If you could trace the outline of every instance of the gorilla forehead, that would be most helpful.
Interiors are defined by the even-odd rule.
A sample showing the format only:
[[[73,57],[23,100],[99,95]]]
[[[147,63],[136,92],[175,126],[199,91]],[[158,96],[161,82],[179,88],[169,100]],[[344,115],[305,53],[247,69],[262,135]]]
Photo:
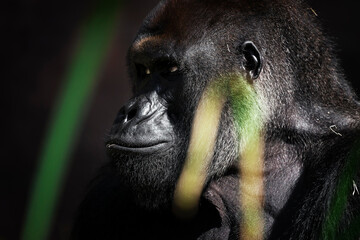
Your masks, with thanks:
[[[247,40],[253,41],[257,46],[270,45],[275,48],[281,40],[277,38],[283,34],[278,31],[279,25],[286,25],[294,21],[290,20],[300,18],[304,15],[296,10],[296,5],[301,4],[296,1],[288,0],[284,5],[283,0],[259,0],[255,1],[245,0],[225,0],[221,1],[213,0],[199,0],[195,1],[185,0],[163,0],[146,18],[143,25],[140,29],[131,49],[132,53],[140,52],[145,55],[147,50],[153,49],[149,55],[155,58],[157,54],[167,55],[174,54],[180,58],[193,50],[192,47],[196,46],[196,50],[202,52],[210,54],[208,58],[210,65],[219,67],[226,71],[232,70],[221,65],[227,62],[236,62],[234,48],[238,47],[241,43]],[[219,63],[213,60],[220,59],[226,60]],[[279,52],[280,49],[274,50],[274,52]],[[307,24],[300,21],[299,24]],[[290,30],[294,26],[288,26]]]
[[[174,38],[180,41],[186,42],[201,38],[207,34],[214,35],[214,31],[208,31],[214,29],[220,31],[227,29],[230,33],[237,29],[242,28],[249,32],[253,27],[248,25],[240,26],[250,21],[261,25],[266,16],[271,16],[272,21],[277,18],[284,22],[284,12],[293,11],[301,1],[286,0],[224,0],[220,1],[216,0],[163,0],[148,16],[139,32],[139,35],[147,34],[150,32],[162,34],[162,37]],[[256,21],[250,20],[256,16]]]
[[[224,28],[224,24],[235,23],[239,21],[233,21],[230,19],[236,19],[240,20],[241,14],[243,8],[244,1],[216,1],[212,0],[194,1],[185,0],[181,1],[175,0],[164,0],[148,16],[143,27],[139,30],[139,37],[142,38],[150,33],[161,35],[161,39],[175,39],[180,42],[187,43],[197,41],[202,39],[210,32],[212,37],[215,31],[209,31],[211,29],[217,29],[221,31],[232,28]]]
[[[261,25],[250,20],[249,13],[246,18],[244,12],[249,12],[249,3],[243,0],[237,1],[222,1],[204,0],[193,1],[185,0],[181,1],[171,0],[165,0],[160,3],[146,18],[143,25],[140,29],[129,53],[130,60],[135,63],[138,55],[142,63],[151,62],[156,59],[167,58],[174,58],[179,65],[184,64],[195,70],[199,68],[204,78],[207,78],[206,73],[210,76],[218,75],[216,72],[220,73],[237,71],[239,62],[236,53],[237,48],[243,42],[251,38],[255,43],[259,38],[254,36],[259,34]],[[260,1],[254,1],[258,3],[251,7],[256,15],[261,14],[261,11],[255,10],[261,6]],[[253,22],[249,27],[248,21]],[[201,69],[204,65],[208,69]]]

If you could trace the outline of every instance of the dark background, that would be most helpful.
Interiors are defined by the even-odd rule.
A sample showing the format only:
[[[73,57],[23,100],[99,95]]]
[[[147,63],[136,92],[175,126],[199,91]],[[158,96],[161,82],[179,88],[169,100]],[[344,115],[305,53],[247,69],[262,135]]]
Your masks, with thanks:
[[[96,0],[51,0],[10,1],[0,18],[2,29],[2,43],[3,68],[1,92],[2,119],[0,173],[0,240],[19,239],[32,180],[54,104],[74,50],[81,22],[96,7]],[[116,34],[99,76],[97,88],[89,102],[86,114],[70,159],[49,239],[68,239],[76,209],[84,194],[87,184],[96,173],[98,168],[106,162],[103,140],[118,110],[130,96],[129,84],[126,72],[125,54],[147,12],[156,4],[157,0],[125,0],[119,15]],[[345,0],[341,1],[311,0],[310,4],[323,22],[326,30],[337,44],[338,54],[347,77],[352,82],[359,96],[360,86],[356,73],[359,69],[360,41],[359,14],[356,1]]]

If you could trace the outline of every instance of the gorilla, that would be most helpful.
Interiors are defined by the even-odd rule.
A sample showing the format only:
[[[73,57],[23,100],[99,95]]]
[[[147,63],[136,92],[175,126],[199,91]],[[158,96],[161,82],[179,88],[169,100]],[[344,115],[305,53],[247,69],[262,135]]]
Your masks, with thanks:
[[[244,224],[240,196],[248,193],[241,193],[239,187],[242,175],[251,174],[240,170],[242,135],[246,134],[234,116],[234,108],[228,95],[224,101],[220,113],[216,137],[195,214],[190,217],[181,217],[173,211],[174,194],[187,157],[196,110],[207,87],[220,79],[238,79],[255,93],[261,115],[263,147],[263,171],[262,217],[264,224],[259,230],[263,239],[359,239],[360,235],[360,144],[360,103],[343,74],[335,55],[334,45],[324,33],[314,12],[304,1],[297,0],[162,0],[147,16],[128,52],[128,70],[133,88],[133,98],[121,108],[108,135],[106,146],[109,162],[93,182],[79,210],[73,233],[75,239],[239,239]]]

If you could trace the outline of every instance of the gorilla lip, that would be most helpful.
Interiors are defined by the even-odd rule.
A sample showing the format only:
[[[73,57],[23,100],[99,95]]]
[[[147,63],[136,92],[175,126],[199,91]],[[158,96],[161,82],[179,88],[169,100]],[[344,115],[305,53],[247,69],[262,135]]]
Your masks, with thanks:
[[[119,151],[123,151],[139,153],[152,153],[163,149],[170,143],[167,141],[162,141],[164,142],[160,142],[147,144],[135,146],[128,146],[122,145],[118,143],[111,142],[106,144],[106,148],[115,150]]]

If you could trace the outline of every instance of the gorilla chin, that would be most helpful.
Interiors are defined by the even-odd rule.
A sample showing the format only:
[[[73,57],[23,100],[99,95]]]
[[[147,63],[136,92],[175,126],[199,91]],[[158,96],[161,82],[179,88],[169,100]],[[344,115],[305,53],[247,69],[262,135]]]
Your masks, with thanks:
[[[111,159],[116,173],[130,197],[137,206],[148,210],[169,209],[172,203],[171,201],[174,191],[177,178],[174,178],[174,175],[180,175],[181,163],[179,154],[174,147],[174,143],[170,141],[159,142],[158,144],[146,144],[139,146],[128,146],[121,145],[114,140],[109,140],[106,145],[107,152]]]

